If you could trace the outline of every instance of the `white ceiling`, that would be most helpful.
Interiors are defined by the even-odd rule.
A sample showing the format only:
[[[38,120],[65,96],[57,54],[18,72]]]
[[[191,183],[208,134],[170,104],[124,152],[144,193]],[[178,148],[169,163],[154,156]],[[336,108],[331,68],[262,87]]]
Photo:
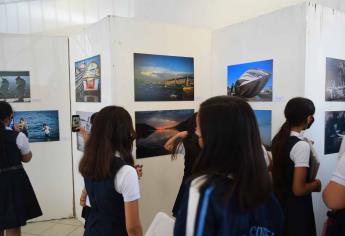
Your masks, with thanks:
[[[135,14],[137,17],[168,22],[213,28],[219,28],[227,25],[232,24],[267,13],[289,6],[303,2],[306,0],[135,0]]]

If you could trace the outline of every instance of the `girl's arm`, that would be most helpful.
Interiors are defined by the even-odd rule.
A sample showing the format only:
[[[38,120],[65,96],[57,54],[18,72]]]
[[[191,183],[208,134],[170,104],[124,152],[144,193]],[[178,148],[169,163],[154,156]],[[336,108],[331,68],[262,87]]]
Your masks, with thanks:
[[[304,167],[296,167],[295,166],[294,171],[292,190],[295,196],[303,196],[308,194],[312,192],[320,192],[321,190],[321,184],[320,180],[317,179],[310,183],[306,183],[307,178],[307,174],[308,168]]]
[[[142,227],[140,222],[139,213],[139,205],[138,200],[134,200],[136,201],[125,202],[124,207],[125,205],[125,214],[126,226],[127,232],[129,236],[142,236],[143,234]]]
[[[187,137],[188,133],[187,131],[182,131],[184,132],[180,132],[176,134],[176,135],[172,137],[165,143],[164,147],[167,151],[171,152],[177,144],[181,138],[182,139],[183,139]]]
[[[80,206],[84,207],[86,206],[87,192],[85,188],[86,187],[84,187],[81,194],[80,199]]]

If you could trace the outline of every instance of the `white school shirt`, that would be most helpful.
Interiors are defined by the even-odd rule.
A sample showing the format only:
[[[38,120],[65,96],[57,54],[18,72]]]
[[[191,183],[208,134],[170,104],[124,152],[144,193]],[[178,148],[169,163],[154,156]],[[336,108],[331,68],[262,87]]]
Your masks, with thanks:
[[[17,146],[20,151],[22,155],[26,155],[30,153],[31,151],[29,144],[29,140],[28,139],[24,133],[20,132],[17,136],[16,141]],[[7,127],[6,126],[6,130],[12,130],[11,128]]]
[[[298,142],[297,142],[292,148],[290,152],[290,159],[294,162],[294,166],[297,167],[305,167],[309,168],[310,150],[311,152],[310,144],[302,139],[304,139],[304,138],[302,134],[294,131],[290,131],[290,136],[295,136],[302,140]]]
[[[333,174],[331,178],[331,181],[335,182],[341,185],[345,186],[345,155],[344,153],[338,162],[335,171],[334,170]]]

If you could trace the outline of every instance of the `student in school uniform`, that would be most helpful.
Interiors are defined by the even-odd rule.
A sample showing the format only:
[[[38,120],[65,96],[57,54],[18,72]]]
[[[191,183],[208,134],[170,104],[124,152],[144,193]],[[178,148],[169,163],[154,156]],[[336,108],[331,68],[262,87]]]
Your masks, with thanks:
[[[32,160],[32,155],[27,137],[23,133],[19,133],[9,128],[10,123],[13,118],[13,111],[10,105],[6,102],[0,101],[0,236],[3,236],[6,232],[6,236],[21,236],[21,226],[24,226],[28,220],[41,216],[42,212],[39,205],[35,194],[29,179],[23,167],[22,162],[28,162]]]
[[[315,223],[314,216],[311,192],[320,192],[321,188],[321,182],[317,179],[310,179],[312,146],[303,138],[302,132],[311,126],[314,120],[313,116],[315,112],[315,107],[312,101],[305,98],[297,97],[288,101],[284,111],[286,120],[278,132],[273,139],[272,144],[273,167],[272,171],[274,191],[280,202],[283,208],[285,220],[285,224],[284,235],[289,236],[312,236],[316,235]]]
[[[196,134],[202,151],[195,166],[192,180],[185,194],[179,211],[177,215],[174,231],[174,235],[200,236],[259,235],[281,235],[283,220],[282,211],[278,202],[273,195],[271,181],[265,161],[260,138],[259,131],[254,112],[246,101],[238,97],[221,96],[211,98],[202,103],[198,112]]]
[[[167,141],[164,146],[165,149],[172,153],[171,158],[172,160],[176,160],[178,154],[184,154],[184,172],[182,180],[172,211],[173,216],[176,217],[178,211],[186,188],[186,181],[191,177],[192,173],[192,169],[194,164],[200,153],[200,148],[198,144],[198,140],[195,134],[196,123],[196,119],[197,113],[194,113],[192,117],[190,117],[187,121],[182,124],[182,128],[184,131],[178,133]]]
[[[332,176],[330,181],[323,192],[323,200],[327,207],[332,210],[328,213],[331,224],[329,226],[325,235],[328,236],[334,236],[345,235],[345,154],[343,154],[338,162],[335,170]]]
[[[91,129],[91,135],[85,145],[85,151],[79,165],[79,170],[83,177],[86,191],[90,201],[91,209],[89,213],[85,227],[85,236],[109,236],[113,235],[122,236],[130,235],[137,236],[142,236],[142,229],[139,217],[139,205],[138,201],[140,197],[139,184],[138,175],[134,167],[134,160],[132,154],[132,148],[135,137],[135,133],[130,115],[124,108],[115,106],[108,106],[99,111]]]

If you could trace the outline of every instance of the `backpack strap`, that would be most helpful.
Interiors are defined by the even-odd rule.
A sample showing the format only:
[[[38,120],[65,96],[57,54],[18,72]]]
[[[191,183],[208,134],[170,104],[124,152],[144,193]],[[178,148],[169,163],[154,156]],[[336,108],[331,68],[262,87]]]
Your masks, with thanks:
[[[205,218],[206,220],[208,206],[210,197],[214,189],[214,186],[211,186],[206,189],[202,197],[199,190],[201,185],[206,181],[206,176],[201,176],[192,181],[189,191],[188,207],[187,212],[186,235],[189,236],[194,236],[192,235],[200,236],[203,234],[204,228]],[[199,217],[197,216],[199,211]],[[198,222],[196,223],[197,218]]]

